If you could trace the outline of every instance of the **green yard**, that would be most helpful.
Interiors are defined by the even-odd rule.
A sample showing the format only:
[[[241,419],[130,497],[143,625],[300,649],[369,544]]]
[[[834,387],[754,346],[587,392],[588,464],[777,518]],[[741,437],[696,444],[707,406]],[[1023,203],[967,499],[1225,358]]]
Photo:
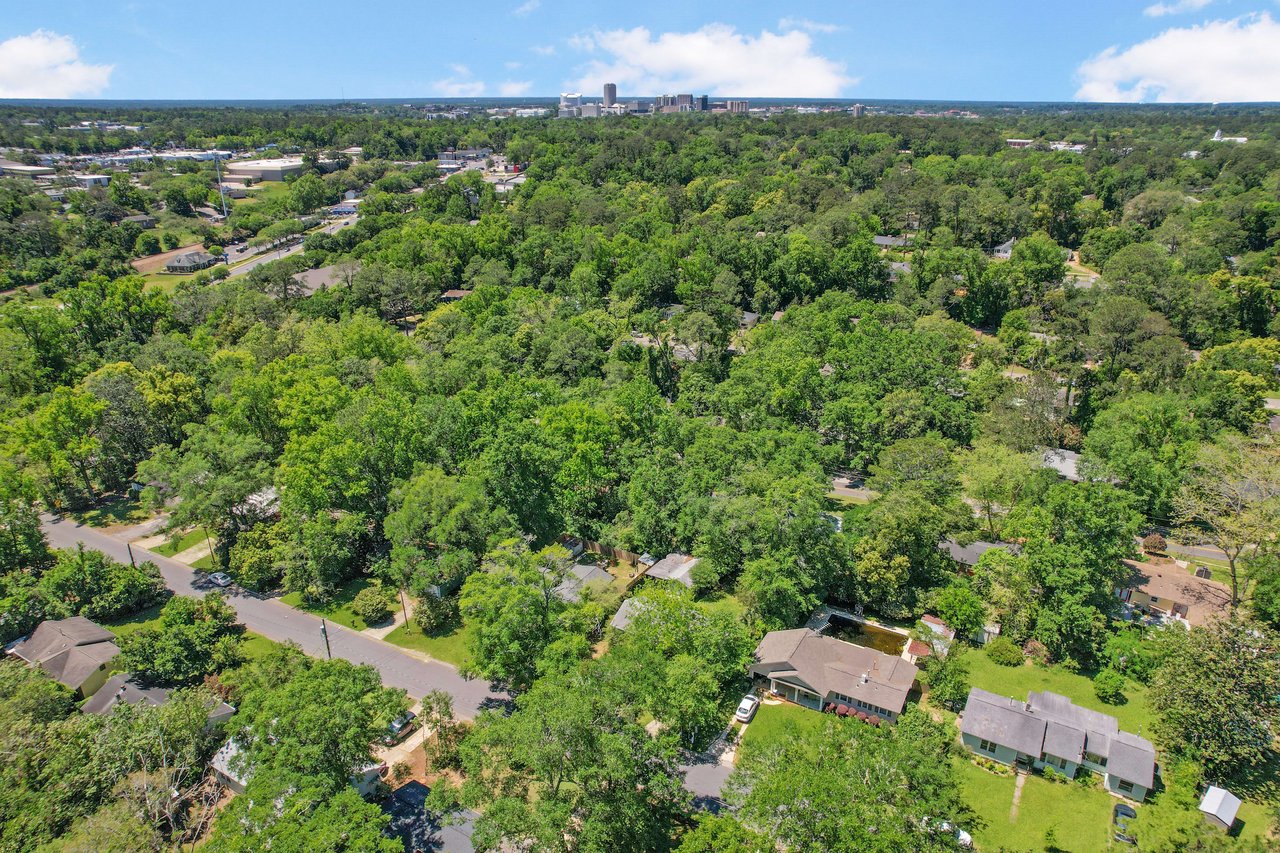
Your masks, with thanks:
[[[163,607],[163,602],[134,614],[129,617],[116,621],[107,623],[103,626],[121,639],[131,635],[145,628],[158,627],[160,619],[160,612]]]
[[[282,645],[261,635],[247,630],[243,635],[241,650],[245,660],[251,662],[264,656]]]
[[[351,603],[359,592],[375,583],[372,579],[363,577],[351,580],[338,589],[333,598],[325,605],[305,603],[301,592],[290,592],[279,599],[282,603],[327,619],[354,630],[362,631],[370,627],[351,610]],[[391,602],[398,608],[398,602]]]
[[[148,518],[147,512],[140,507],[136,501],[122,496],[112,496],[103,499],[100,505],[87,510],[67,513],[81,524],[93,527],[108,527],[140,523]]]
[[[738,751],[738,761],[753,750],[766,748],[770,744],[777,743],[789,735],[822,728],[831,718],[819,712],[788,703],[782,704],[762,704],[743,735]]]
[[[1010,818],[1015,784],[1015,776],[997,776],[962,757],[956,759],[956,770],[965,800],[981,820],[981,824],[963,827],[973,835],[976,847],[981,850],[1038,850],[1048,847],[1045,834],[1052,828],[1058,850],[1089,852],[1107,849],[1112,806],[1116,800],[1100,789],[1074,784],[1056,784],[1034,775],[1026,777],[1016,816]]]
[[[148,549],[167,558],[207,541],[211,541],[203,527],[198,527],[184,533],[178,538],[174,540],[168,540],[155,547]]]
[[[413,622],[398,627],[384,639],[395,645],[422,653],[460,668],[466,665],[471,659],[467,649],[467,630],[461,627],[448,634],[437,636],[426,636]]]
[[[1149,737],[1153,718],[1148,705],[1145,685],[1132,680],[1127,683],[1125,691],[1128,701],[1120,705],[1109,705],[1096,698],[1090,678],[1084,675],[1071,673],[1056,667],[1044,667],[1028,664],[1017,667],[1005,667],[994,663],[981,649],[969,652],[967,656],[971,671],[970,680],[971,686],[1024,701],[1030,691],[1049,691],[1066,696],[1078,705],[1115,716],[1121,729]]]

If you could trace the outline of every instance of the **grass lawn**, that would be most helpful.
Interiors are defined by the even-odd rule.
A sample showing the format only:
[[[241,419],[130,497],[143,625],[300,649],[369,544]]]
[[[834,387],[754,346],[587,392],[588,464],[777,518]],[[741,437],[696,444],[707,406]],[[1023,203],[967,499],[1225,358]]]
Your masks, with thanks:
[[[350,605],[358,593],[373,584],[373,579],[361,577],[351,580],[338,589],[335,595],[327,604],[319,605],[305,603],[300,592],[291,592],[278,599],[283,603],[335,622],[349,628],[360,631],[370,627],[351,610]],[[394,602],[397,607],[399,602]]]
[[[746,613],[746,606],[736,595],[720,592],[716,597],[705,600],[701,603],[711,612],[725,612],[740,618]]]
[[[434,658],[459,667],[465,666],[471,659],[466,647],[467,633],[465,628],[459,628],[449,634],[438,636],[426,636],[413,622],[399,626],[384,638],[387,642],[428,655]]]
[[[739,759],[753,749],[759,749],[778,742],[788,735],[822,727],[829,720],[827,716],[813,710],[790,704],[762,704],[757,710],[755,717],[747,727],[738,750]]]
[[[209,572],[215,568],[212,554],[207,554],[190,564],[193,569]]]
[[[1045,844],[1045,832],[1051,828],[1055,829],[1057,849],[1068,851],[1095,851],[1107,849],[1111,811],[1115,800],[1102,790],[1074,784],[1055,784],[1037,776],[1026,777],[1016,820],[1009,820],[1015,783],[1014,776],[998,776],[981,768],[964,758],[957,758],[956,767],[963,795],[970,806],[984,822],[985,826],[965,827],[974,837],[976,847],[985,850],[1012,850],[1041,849]]]
[[[969,651],[965,658],[970,665],[970,682],[972,686],[1024,701],[1029,692],[1046,690],[1066,696],[1079,705],[1117,717],[1121,729],[1146,736],[1150,734],[1153,718],[1147,702],[1146,686],[1132,680],[1127,681],[1125,691],[1128,701],[1120,705],[1109,705],[1096,698],[1091,679],[1084,675],[1070,673],[1055,667],[1048,668],[1027,664],[1017,667],[1006,667],[995,664],[981,649]]]
[[[79,523],[93,527],[106,527],[138,523],[147,520],[148,514],[135,501],[124,497],[117,496],[104,499],[102,505],[80,512],[69,512]]]
[[[107,623],[103,626],[120,638],[129,636],[145,628],[158,626],[160,619],[160,612],[163,607],[163,602],[117,621]]]
[[[264,656],[281,645],[261,635],[247,630],[243,636],[243,641],[241,645],[241,650],[246,661],[251,662]]]
[[[163,556],[170,557],[206,541],[206,530],[202,527],[197,527],[185,533],[179,539],[164,542],[150,550]]]
[[[234,207],[251,207],[260,201],[266,201],[288,197],[290,185],[284,182],[272,181],[265,181],[255,184],[249,188],[247,197],[240,199],[228,199],[229,203]]]

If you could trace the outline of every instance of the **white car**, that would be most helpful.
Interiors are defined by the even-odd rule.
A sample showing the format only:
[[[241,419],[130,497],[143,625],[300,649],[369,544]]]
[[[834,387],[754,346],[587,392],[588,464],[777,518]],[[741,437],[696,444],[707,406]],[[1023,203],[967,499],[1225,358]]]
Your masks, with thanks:
[[[217,572],[209,575],[208,580],[215,585],[223,588],[230,587],[234,582],[230,575],[223,572]]]
[[[745,724],[750,722],[760,704],[759,698],[754,695],[748,695],[743,698],[735,712],[735,719]]]

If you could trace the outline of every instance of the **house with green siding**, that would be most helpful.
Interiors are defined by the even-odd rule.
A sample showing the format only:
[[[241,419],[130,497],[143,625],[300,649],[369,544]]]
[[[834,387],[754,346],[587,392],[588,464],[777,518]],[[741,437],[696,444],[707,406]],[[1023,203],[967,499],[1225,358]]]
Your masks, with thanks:
[[[960,724],[962,742],[975,754],[1023,770],[1051,768],[1071,778],[1082,768],[1102,775],[1108,791],[1142,802],[1153,787],[1156,769],[1155,752],[1151,743],[1142,737],[1119,729],[1117,720],[1112,716],[1075,705],[1066,697],[1050,692],[1030,693],[1026,703],[975,688],[970,693]]]

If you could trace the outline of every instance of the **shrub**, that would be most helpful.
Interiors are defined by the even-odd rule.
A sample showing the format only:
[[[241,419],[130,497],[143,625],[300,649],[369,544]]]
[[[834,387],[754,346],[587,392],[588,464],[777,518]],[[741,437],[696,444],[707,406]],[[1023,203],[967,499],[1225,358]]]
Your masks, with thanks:
[[[997,637],[986,645],[986,652],[989,658],[998,665],[1012,667],[1020,666],[1024,661],[1023,653],[1012,641],[1005,637]]]
[[[1096,696],[1102,701],[1109,704],[1118,704],[1124,701],[1125,697],[1123,690],[1126,682],[1125,677],[1121,672],[1108,667],[1097,673],[1093,680],[1093,684]]]
[[[1161,534],[1153,532],[1142,539],[1142,548],[1145,553],[1149,554],[1162,555],[1166,553],[1167,547],[1167,541]]]
[[[453,596],[440,597],[427,593],[420,597],[414,611],[414,620],[423,633],[429,635],[436,635],[446,631],[456,622],[458,614],[457,598]]]
[[[391,608],[385,591],[379,586],[374,585],[363,589],[352,599],[351,610],[367,624],[377,624],[383,622],[390,616]]]
[[[1067,784],[1070,780],[1066,774],[1051,766],[1045,766],[1042,771],[1043,778],[1052,783],[1057,784]]]

